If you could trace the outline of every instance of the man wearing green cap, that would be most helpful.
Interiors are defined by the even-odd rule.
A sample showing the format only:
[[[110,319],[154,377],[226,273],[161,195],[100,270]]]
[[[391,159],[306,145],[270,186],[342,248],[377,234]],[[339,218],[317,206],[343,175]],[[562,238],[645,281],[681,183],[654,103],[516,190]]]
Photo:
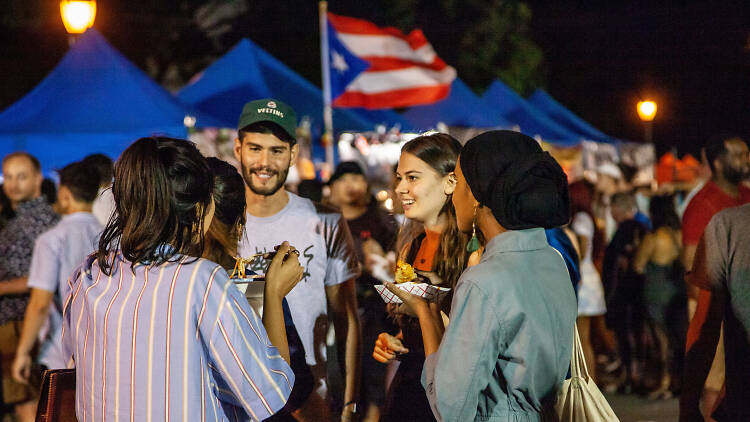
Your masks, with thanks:
[[[296,399],[292,396],[286,408],[299,420],[330,421],[326,375],[325,338],[328,325],[328,309],[334,325],[339,356],[345,356],[344,371],[346,382],[341,420],[351,420],[357,410],[360,352],[360,335],[354,283],[360,272],[351,235],[345,220],[339,213],[286,191],[284,186],[290,166],[295,162],[299,148],[296,142],[296,114],[292,108],[277,99],[251,101],[244,106],[238,125],[238,137],[235,141],[234,154],[240,163],[246,191],[247,213],[246,233],[239,244],[239,254],[245,257],[273,250],[273,246],[287,240],[301,252],[300,261],[305,270],[303,279],[287,296],[292,318],[304,350],[304,359],[312,374],[313,390],[309,396]],[[305,378],[306,369],[296,368],[292,357],[292,367],[297,377],[296,385]],[[263,271],[267,263],[258,262],[255,269]]]

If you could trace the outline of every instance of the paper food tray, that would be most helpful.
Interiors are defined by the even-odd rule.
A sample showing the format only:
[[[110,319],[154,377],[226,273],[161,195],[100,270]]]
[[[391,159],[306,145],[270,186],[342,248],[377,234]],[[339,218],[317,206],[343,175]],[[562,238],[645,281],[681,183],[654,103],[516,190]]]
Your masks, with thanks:
[[[444,298],[449,293],[451,289],[424,283],[405,282],[407,283],[396,284],[397,287],[407,292],[421,297],[430,302],[438,302]],[[402,303],[401,299],[396,296],[383,285],[374,285],[375,288],[386,303]]]

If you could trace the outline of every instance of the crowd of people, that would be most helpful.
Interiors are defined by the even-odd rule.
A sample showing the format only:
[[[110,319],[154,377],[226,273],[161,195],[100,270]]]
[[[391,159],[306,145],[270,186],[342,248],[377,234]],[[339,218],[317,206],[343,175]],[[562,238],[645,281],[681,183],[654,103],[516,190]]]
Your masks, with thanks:
[[[374,196],[364,167],[358,162],[340,162],[325,186],[311,181],[288,187],[286,177],[298,154],[295,110],[277,99],[247,102],[240,116],[233,150],[239,169],[217,158],[206,158],[188,141],[154,136],[135,141],[115,162],[97,153],[58,170],[59,186],[44,181],[39,161],[25,151],[4,156],[0,232],[0,351],[3,409],[22,421],[35,420],[41,375],[44,369],[75,368],[77,420],[158,420],[389,421],[556,420],[555,399],[570,369],[576,326],[590,375],[603,390],[642,394],[653,401],[680,395],[681,421],[750,419],[750,399],[742,383],[750,368],[743,356],[750,350],[748,285],[750,237],[743,234],[750,219],[750,168],[747,144],[737,137],[711,140],[704,150],[712,177],[689,193],[633,185],[628,168],[605,163],[586,179],[569,181],[560,166],[534,139],[515,131],[487,131],[462,144],[446,133],[425,133],[405,143],[394,171],[395,212],[387,211]],[[450,289],[449,297],[435,303],[393,285],[397,262],[412,265],[419,281]],[[262,308],[252,307],[232,275],[239,258],[252,258],[246,272],[263,275]],[[401,303],[386,305],[373,286],[383,284]]]

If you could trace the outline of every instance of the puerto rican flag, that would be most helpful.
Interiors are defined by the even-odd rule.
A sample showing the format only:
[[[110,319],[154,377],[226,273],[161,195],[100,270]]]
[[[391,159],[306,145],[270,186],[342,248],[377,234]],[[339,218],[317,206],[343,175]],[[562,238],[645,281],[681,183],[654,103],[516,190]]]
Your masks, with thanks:
[[[328,13],[329,53],[333,107],[364,107],[369,109],[394,108],[434,103],[447,97],[456,74],[455,70],[438,57],[421,30],[417,29],[406,35],[394,27],[381,28],[368,21]]]

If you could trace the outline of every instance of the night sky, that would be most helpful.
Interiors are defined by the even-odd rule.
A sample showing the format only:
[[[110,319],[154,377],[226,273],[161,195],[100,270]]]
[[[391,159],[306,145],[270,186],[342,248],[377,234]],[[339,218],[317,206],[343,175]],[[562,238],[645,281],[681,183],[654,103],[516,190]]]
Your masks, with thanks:
[[[636,1],[620,2],[574,2],[558,0],[528,0],[532,11],[531,38],[543,49],[545,57],[546,90],[570,109],[606,133],[624,139],[642,139],[643,128],[635,112],[635,102],[647,98],[656,100],[659,108],[654,126],[654,140],[660,153],[676,145],[681,152],[696,153],[707,138],[713,135],[735,133],[748,137],[750,124],[750,2],[704,1],[671,2],[668,7],[659,2]],[[29,91],[50,71],[65,52],[67,44],[56,1],[47,1],[33,25],[21,28],[0,25],[0,39],[4,52],[0,60],[0,109],[4,109]],[[311,11],[301,16],[289,16],[292,21],[265,19],[241,29],[235,37],[248,36],[313,82],[319,84],[319,63],[302,56],[287,55],[292,41],[306,50],[317,49],[317,8],[313,2],[297,2]],[[132,9],[134,2],[100,1],[96,25],[112,44],[140,66],[145,66],[137,46],[148,45],[143,36],[167,38],[169,34],[160,34],[158,21],[169,16],[142,17]],[[331,11],[373,20],[381,26],[389,23],[377,21],[377,13],[350,2],[339,2],[329,1]],[[438,36],[432,42],[440,55],[455,47]],[[281,13],[283,0],[277,6],[264,3],[263,9]]]
[[[642,139],[643,127],[635,111],[635,104],[639,99],[648,97],[657,101],[658,109],[654,129],[654,141],[661,153],[676,144],[681,151],[696,153],[708,137],[724,134],[736,133],[746,137],[750,128],[750,2],[706,1],[663,2],[636,1],[620,2],[583,2],[578,6],[570,6],[574,1],[528,1],[534,12],[532,35],[545,52],[549,93],[594,125],[609,134],[628,139]]]

